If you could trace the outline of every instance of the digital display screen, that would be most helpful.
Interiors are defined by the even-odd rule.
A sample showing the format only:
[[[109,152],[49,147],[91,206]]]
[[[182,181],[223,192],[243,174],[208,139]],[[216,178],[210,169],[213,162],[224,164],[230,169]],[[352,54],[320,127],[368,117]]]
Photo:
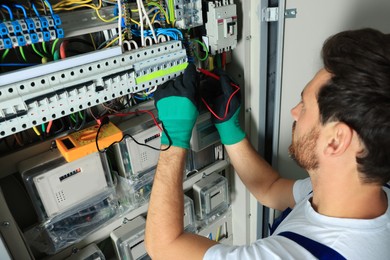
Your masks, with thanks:
[[[75,146],[71,141],[69,138],[66,138],[61,140],[62,142],[68,150],[73,149]]]

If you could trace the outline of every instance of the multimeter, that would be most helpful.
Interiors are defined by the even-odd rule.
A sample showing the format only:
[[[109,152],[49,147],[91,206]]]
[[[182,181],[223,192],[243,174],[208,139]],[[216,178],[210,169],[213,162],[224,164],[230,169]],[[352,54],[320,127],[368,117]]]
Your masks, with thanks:
[[[66,136],[56,139],[56,143],[57,147],[67,162],[70,162],[85,156],[92,153],[97,152],[96,141],[96,135],[100,125],[95,125],[84,129],[77,132],[72,133]],[[123,135],[122,131],[112,123],[110,122],[102,126],[99,132],[98,140],[98,144],[101,149],[109,146],[113,143],[122,139]]]

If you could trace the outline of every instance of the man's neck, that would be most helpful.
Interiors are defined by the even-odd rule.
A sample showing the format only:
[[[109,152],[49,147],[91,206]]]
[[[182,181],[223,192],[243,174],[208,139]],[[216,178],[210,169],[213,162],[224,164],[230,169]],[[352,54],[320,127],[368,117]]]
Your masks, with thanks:
[[[341,180],[329,181],[317,180],[316,177],[312,177],[313,189],[312,207],[320,214],[332,217],[362,219],[371,219],[379,216],[385,213],[388,207],[388,202],[387,197],[381,186],[378,185],[362,183],[358,180],[352,181],[339,181]]]

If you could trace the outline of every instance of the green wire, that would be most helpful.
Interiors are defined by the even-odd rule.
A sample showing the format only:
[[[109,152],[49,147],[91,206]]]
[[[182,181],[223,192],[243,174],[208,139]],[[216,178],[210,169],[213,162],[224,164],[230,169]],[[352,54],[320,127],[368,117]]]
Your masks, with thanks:
[[[170,14],[169,16],[169,20],[170,20],[173,25],[175,20],[174,13],[174,4],[173,0],[168,0],[168,9]]]
[[[75,114],[70,114],[70,117],[74,123],[77,123],[75,118],[74,115]]]
[[[80,110],[79,112],[78,112],[81,119],[84,120],[84,118]]]
[[[155,2],[150,2],[146,5],[151,6],[155,6],[159,8],[160,10],[164,15],[166,20],[167,20],[169,19],[167,14],[165,10],[163,9],[161,5]]]
[[[2,57],[1,61],[2,60],[3,61],[9,52],[10,49],[6,49],[3,54]]]
[[[26,62],[27,61],[25,55],[24,51],[22,47],[19,47],[19,50],[24,61]]]
[[[196,39],[192,40],[197,43],[203,47],[203,49],[206,53],[204,57],[203,58],[199,57],[199,56],[197,52],[194,52],[195,55],[197,59],[201,61],[205,61],[208,57],[208,53],[207,46],[202,42]]]
[[[35,53],[43,58],[45,58],[45,56],[39,52],[36,48],[34,44],[31,44],[32,47]]]
[[[41,128],[42,128],[42,132],[45,133],[45,125],[46,124],[42,123]]]
[[[60,51],[56,50],[53,55],[53,60],[55,61],[59,59],[60,57],[59,52]]]
[[[216,56],[217,60],[217,67],[220,68],[222,67],[221,60],[221,54],[217,54]]]
[[[51,51],[52,55],[54,56],[56,44],[58,43],[59,39],[58,37],[53,43]]]
[[[46,46],[45,42],[42,42],[42,47],[45,53],[47,53]]]

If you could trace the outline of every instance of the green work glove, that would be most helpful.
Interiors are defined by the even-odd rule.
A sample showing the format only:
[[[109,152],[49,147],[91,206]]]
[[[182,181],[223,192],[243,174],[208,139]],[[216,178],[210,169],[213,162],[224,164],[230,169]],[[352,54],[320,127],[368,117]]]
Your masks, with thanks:
[[[165,129],[162,134],[161,143],[169,146],[171,139],[171,145],[189,149],[190,147],[190,141],[193,127],[199,114],[198,109],[198,86],[199,82],[198,78],[198,74],[194,65],[193,64],[189,64],[182,75],[165,83],[157,89],[154,95],[155,105],[158,111],[158,117],[162,122]]]
[[[241,129],[239,121],[240,103],[239,92],[234,95],[231,99],[226,114],[226,108],[229,100],[233,92],[235,92],[237,88],[233,87],[231,84],[231,80],[224,70],[218,70],[213,72],[221,77],[219,81],[209,77],[208,82],[208,87],[214,97],[207,99],[213,110],[218,117],[214,116],[213,115],[212,119],[219,133],[221,140],[222,144],[229,145],[237,143],[244,139],[246,133]]]

